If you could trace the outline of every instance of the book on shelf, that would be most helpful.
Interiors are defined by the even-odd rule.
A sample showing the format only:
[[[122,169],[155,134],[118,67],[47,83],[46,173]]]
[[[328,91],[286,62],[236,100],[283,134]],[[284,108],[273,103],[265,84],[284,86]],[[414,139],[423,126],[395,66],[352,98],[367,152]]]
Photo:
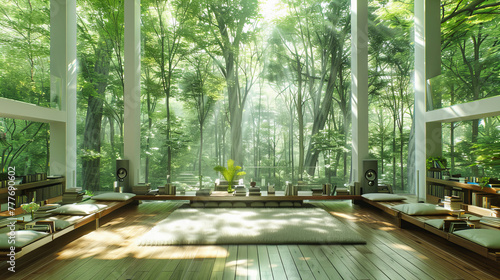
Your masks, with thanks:
[[[461,230],[470,229],[466,221],[456,221],[458,222],[454,222],[450,223],[450,225],[449,232],[452,233],[455,231]]]
[[[83,196],[85,192],[80,188],[68,188],[62,195],[62,203],[67,204],[78,202],[81,202],[83,198]]]
[[[256,187],[250,187],[249,190],[248,194],[250,195],[248,196],[259,196],[261,195],[260,188]]]
[[[132,192],[136,194],[148,194],[151,189],[149,183],[139,183],[139,184],[132,187]]]
[[[51,229],[50,225],[44,224],[27,224],[25,227],[25,229],[33,230],[34,231],[47,232],[52,233],[52,229]]]
[[[236,196],[246,196],[246,192],[244,193],[240,193],[242,192],[238,193],[234,192],[233,195]]]
[[[233,194],[235,196],[246,196],[247,192],[247,188],[246,190],[245,186],[241,185],[236,185],[238,186],[235,186]]]
[[[201,189],[196,191],[196,196],[210,196],[212,193],[212,189]]]
[[[345,188],[337,188],[336,193],[338,195],[349,195],[349,189]]]
[[[319,194],[319,196],[323,195],[323,189],[321,188],[311,188],[312,194],[314,196],[318,196]]]

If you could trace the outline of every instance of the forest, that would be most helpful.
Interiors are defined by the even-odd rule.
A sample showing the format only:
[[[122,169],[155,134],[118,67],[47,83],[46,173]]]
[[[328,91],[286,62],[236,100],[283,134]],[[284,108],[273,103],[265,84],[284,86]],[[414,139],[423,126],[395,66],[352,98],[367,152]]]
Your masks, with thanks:
[[[182,188],[211,187],[218,174],[212,169],[232,159],[246,171],[245,181],[257,181],[259,185],[274,184],[280,190],[286,182],[330,183],[341,186],[350,182],[351,170],[351,106],[350,39],[351,35],[350,0],[259,0],[141,0],[141,181],[157,186],[172,183]],[[77,46],[78,68],[77,103],[78,185],[91,191],[111,189],[114,181],[115,161],[123,156],[124,28],[124,0],[77,0]],[[414,96],[412,81],[414,68],[413,1],[386,1],[369,1],[369,149],[371,158],[377,159],[382,181],[391,185],[400,192],[413,192],[408,186],[408,155],[411,151]],[[431,110],[499,95],[500,82],[499,21],[500,3],[492,0],[464,1],[441,0],[441,32],[442,74],[428,81],[432,94],[427,106]],[[0,3],[0,96],[46,107],[60,108],[59,100],[50,94],[50,4],[48,0],[8,0]],[[479,176],[499,177],[500,143],[500,120],[498,116],[470,121],[443,124],[443,156],[447,158],[451,172]],[[49,160],[49,124],[4,118],[0,118],[0,170],[14,165],[19,173],[47,172]]]

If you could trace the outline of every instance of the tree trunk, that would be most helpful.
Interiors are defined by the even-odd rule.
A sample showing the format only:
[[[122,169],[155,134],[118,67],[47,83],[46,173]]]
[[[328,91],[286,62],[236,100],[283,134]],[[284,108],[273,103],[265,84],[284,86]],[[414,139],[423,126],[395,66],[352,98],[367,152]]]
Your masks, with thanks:
[[[203,126],[204,125],[200,124],[200,143],[199,160],[198,164],[199,172],[198,174],[199,178],[199,182],[200,190],[202,187],[202,160],[203,142]]]
[[[299,167],[298,172],[299,172],[298,176],[299,180],[303,180],[304,162],[304,123],[304,118],[302,98],[302,82],[301,67],[299,59],[297,57],[298,71],[297,69],[298,75],[298,81],[297,96],[296,103],[298,123],[299,135]]]
[[[396,137],[395,139],[396,131],[396,117],[397,116],[393,115],[393,135],[394,137],[392,139],[392,156],[393,182],[393,187],[396,187]]]
[[[97,81],[94,86],[96,95],[90,95],[88,99],[88,104],[84,132],[83,149],[88,152],[98,153],[98,156],[85,157],[82,161],[82,168],[83,188],[87,190],[96,191],[100,190],[100,167],[101,137],[100,138],[103,110],[103,102],[109,73],[110,59],[109,55],[105,47],[105,43],[102,41],[96,51],[96,60],[93,72],[98,77],[90,77],[91,79],[95,78]]]
[[[242,152],[241,154],[242,144],[242,131],[241,127],[242,117],[242,108],[240,107],[239,92],[239,85],[237,77],[237,72],[235,64],[235,56],[232,50],[226,50],[224,55],[226,63],[226,80],[228,97],[228,101],[230,116],[231,142],[231,157],[235,162],[236,164],[243,165]]]

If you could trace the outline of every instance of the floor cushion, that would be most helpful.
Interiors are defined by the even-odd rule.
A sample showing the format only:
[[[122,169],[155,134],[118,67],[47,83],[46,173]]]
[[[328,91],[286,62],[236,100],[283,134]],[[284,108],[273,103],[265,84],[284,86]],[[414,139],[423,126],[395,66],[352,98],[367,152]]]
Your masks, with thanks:
[[[478,244],[487,248],[492,249],[500,250],[500,230],[490,229],[469,229],[467,230],[463,230],[454,232],[454,234],[470,241]]]
[[[444,219],[429,219],[424,222],[424,223],[434,227],[438,229],[443,229],[444,221]]]
[[[101,205],[93,204],[87,203],[89,204],[72,204],[64,205],[48,212],[52,214],[76,215],[87,215],[92,214],[99,211],[102,207],[107,205]]]
[[[46,219],[43,220],[46,221],[54,221],[54,225],[56,230],[59,231],[66,228],[75,223],[75,222],[59,219],[58,219],[54,217],[50,217]]]
[[[49,233],[30,230],[19,230],[0,234],[0,250],[10,250],[10,246],[11,247],[21,248],[37,240],[49,235]],[[9,242],[9,237],[15,235],[15,243],[11,244]]]
[[[247,207],[246,203],[244,202],[234,202],[233,205],[233,207],[238,208],[243,208]]]
[[[133,197],[137,195],[136,194],[130,193],[124,193],[112,192],[108,192],[110,193],[105,193],[93,196],[92,199],[94,200],[117,201],[124,201],[128,200]]]
[[[362,197],[367,199],[371,201],[400,201],[408,199],[406,197],[395,194],[383,193],[366,193],[368,194],[363,194]]]
[[[206,205],[202,202],[191,202],[190,206],[194,208],[202,208]]]
[[[409,203],[407,204],[402,204],[390,207],[393,208],[391,209],[397,210],[409,215],[445,215],[450,214],[450,210],[448,210],[442,207],[437,206],[437,205],[425,203]]]
[[[229,208],[233,207],[233,204],[230,202],[220,202],[218,205],[218,207],[223,208]]]
[[[265,205],[265,203],[263,202],[251,202],[250,206],[253,207],[264,207]]]

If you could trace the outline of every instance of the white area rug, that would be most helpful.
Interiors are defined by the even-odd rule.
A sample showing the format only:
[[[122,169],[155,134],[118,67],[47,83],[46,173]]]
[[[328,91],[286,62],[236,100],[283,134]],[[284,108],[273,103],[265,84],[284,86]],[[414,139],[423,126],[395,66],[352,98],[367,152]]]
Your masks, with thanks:
[[[188,208],[176,210],[165,219],[161,221],[139,240],[139,245],[145,246],[166,245],[197,245],[220,244],[365,244],[364,239],[357,233],[343,224],[324,210],[317,208],[244,208],[240,209],[230,208]]]

